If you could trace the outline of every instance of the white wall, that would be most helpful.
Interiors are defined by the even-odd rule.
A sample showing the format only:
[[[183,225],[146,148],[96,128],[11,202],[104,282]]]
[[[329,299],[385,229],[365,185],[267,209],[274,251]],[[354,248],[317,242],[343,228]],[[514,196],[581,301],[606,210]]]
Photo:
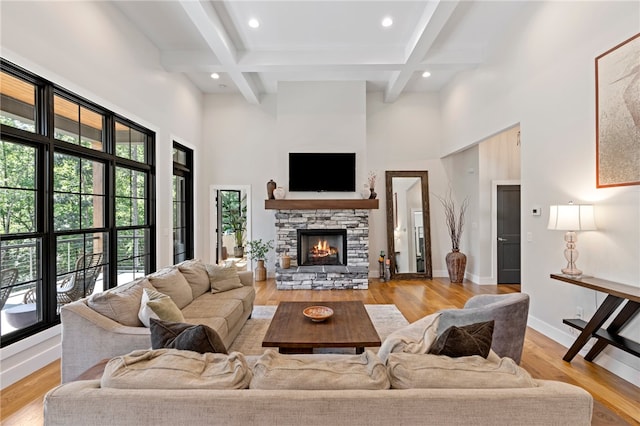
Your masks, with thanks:
[[[357,152],[357,189],[363,186],[370,170],[377,174],[376,192],[380,201],[380,208],[370,212],[370,276],[377,276],[379,250],[386,250],[386,228],[384,170],[428,170],[431,192],[442,193],[447,181],[439,158],[440,130],[437,96],[427,94],[404,94],[393,104],[384,103],[380,93],[366,93],[361,82],[328,82],[324,83],[292,83],[281,85],[278,95],[267,95],[260,105],[249,105],[240,95],[206,95],[204,111],[204,136],[209,164],[204,180],[206,185],[238,184],[251,185],[253,189],[252,238],[275,239],[274,211],[263,209],[267,182],[273,178],[279,186],[288,186],[288,151],[319,151]],[[440,225],[445,220],[438,216],[438,208],[432,201],[432,209],[436,209],[436,217],[432,216],[432,245],[434,268],[445,275],[444,256],[447,252],[440,249],[440,240],[448,238]],[[360,197],[360,193],[288,193],[287,198],[317,198]],[[268,270],[273,274],[275,257],[273,253],[267,259]],[[212,258],[213,254],[209,253],[204,258]],[[209,226],[206,218],[203,226]]]
[[[172,141],[176,140],[195,150],[196,188],[202,180],[198,172],[207,166],[201,154],[202,94],[182,75],[168,74],[162,70],[157,49],[123,17],[116,8],[105,2],[1,2],[1,57],[132,120],[156,132],[157,200],[157,267],[172,264],[172,218],[171,199]],[[32,337],[26,346],[23,342],[1,349],[0,356],[2,363],[1,387],[4,387],[59,358],[59,332],[56,328]],[[196,233],[196,256],[207,241]],[[201,229],[200,214],[196,218],[196,229]],[[195,204],[195,211],[199,212],[201,204],[202,197]]]
[[[578,248],[581,254],[578,265],[587,274],[640,287],[640,186],[595,189],[595,93],[594,58],[619,43],[637,33],[640,26],[640,4],[636,2],[595,2],[544,2],[528,4],[530,11],[522,21],[513,23],[514,31],[498,60],[473,72],[461,74],[442,94],[442,117],[446,136],[443,146],[444,154],[455,152],[516,123],[521,123],[521,152],[522,212],[535,205],[543,206],[543,215],[535,217],[527,214],[522,215],[522,234],[532,233],[533,241],[522,244],[522,291],[531,294],[530,325],[566,346],[574,339],[562,325],[562,318],[574,317],[578,305],[589,319],[604,296],[589,290],[552,280],[548,276],[564,266],[562,233],[546,230],[549,205],[570,201],[595,203],[599,230],[579,234]],[[640,359],[609,347],[596,361],[637,385],[640,381]]]
[[[448,180],[440,156],[440,147],[442,136],[442,130],[438,97],[432,94],[422,93],[404,93],[393,103],[384,103],[382,93],[367,93],[367,157],[369,168],[377,172],[380,184],[376,185],[381,208],[372,212],[370,219],[370,238],[371,260],[370,271],[377,271],[377,255],[381,249],[387,251],[386,238],[386,228],[384,170],[427,170],[429,180],[432,263],[434,276],[448,276],[444,259],[450,248],[450,243],[444,224],[444,217],[441,206],[433,194],[444,195],[448,186]]]
[[[481,284],[497,284],[497,242],[496,217],[494,212],[496,204],[496,197],[493,193],[496,182],[520,182],[520,164],[519,125],[512,128],[504,131],[483,141],[479,145],[479,154],[478,177],[479,181],[478,237],[478,277],[472,281]]]

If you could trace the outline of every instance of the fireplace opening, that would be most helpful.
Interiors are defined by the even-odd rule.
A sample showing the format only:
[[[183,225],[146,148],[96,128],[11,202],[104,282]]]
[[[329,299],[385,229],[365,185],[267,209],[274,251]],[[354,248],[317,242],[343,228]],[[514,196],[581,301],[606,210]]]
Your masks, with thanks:
[[[347,238],[345,229],[315,229],[311,230],[305,229],[299,229],[297,232],[297,251],[298,265],[304,266],[311,265],[347,265]]]

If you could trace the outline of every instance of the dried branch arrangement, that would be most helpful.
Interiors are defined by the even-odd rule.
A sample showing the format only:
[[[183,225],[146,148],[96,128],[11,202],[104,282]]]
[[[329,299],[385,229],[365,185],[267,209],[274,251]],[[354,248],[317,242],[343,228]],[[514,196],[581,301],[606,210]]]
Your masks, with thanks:
[[[464,226],[465,218],[465,213],[468,206],[468,198],[465,198],[460,207],[459,212],[456,212],[456,205],[451,193],[450,190],[445,198],[435,195],[443,206],[445,213],[445,217],[452,245],[452,250],[459,250],[460,240]]]

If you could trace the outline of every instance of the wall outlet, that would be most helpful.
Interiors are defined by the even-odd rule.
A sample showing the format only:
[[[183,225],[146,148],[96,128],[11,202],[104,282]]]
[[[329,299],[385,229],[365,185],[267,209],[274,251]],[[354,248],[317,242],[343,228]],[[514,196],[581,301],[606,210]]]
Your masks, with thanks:
[[[581,319],[583,318],[583,308],[581,306],[577,306],[576,309],[576,315],[575,313],[576,318]]]

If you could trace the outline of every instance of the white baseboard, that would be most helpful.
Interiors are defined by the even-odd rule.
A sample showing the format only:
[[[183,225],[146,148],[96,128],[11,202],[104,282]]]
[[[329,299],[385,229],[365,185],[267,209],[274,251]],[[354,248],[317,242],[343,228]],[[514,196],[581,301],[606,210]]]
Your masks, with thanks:
[[[605,353],[601,353],[593,362],[600,366],[636,386],[640,386],[640,371],[632,367],[613,358]],[[567,348],[571,346],[577,337],[564,330],[554,327],[530,315],[528,316],[528,326],[559,343]],[[588,343],[578,354],[584,357],[592,346],[594,341]]]
[[[3,389],[15,383],[49,364],[55,361],[61,357],[61,346],[59,342],[60,334],[60,326],[56,326],[42,332],[24,339],[0,350],[0,359],[2,363],[2,367],[0,370],[0,389]],[[47,340],[51,342],[51,346],[45,346],[40,351],[33,349],[39,345],[46,344]]]

